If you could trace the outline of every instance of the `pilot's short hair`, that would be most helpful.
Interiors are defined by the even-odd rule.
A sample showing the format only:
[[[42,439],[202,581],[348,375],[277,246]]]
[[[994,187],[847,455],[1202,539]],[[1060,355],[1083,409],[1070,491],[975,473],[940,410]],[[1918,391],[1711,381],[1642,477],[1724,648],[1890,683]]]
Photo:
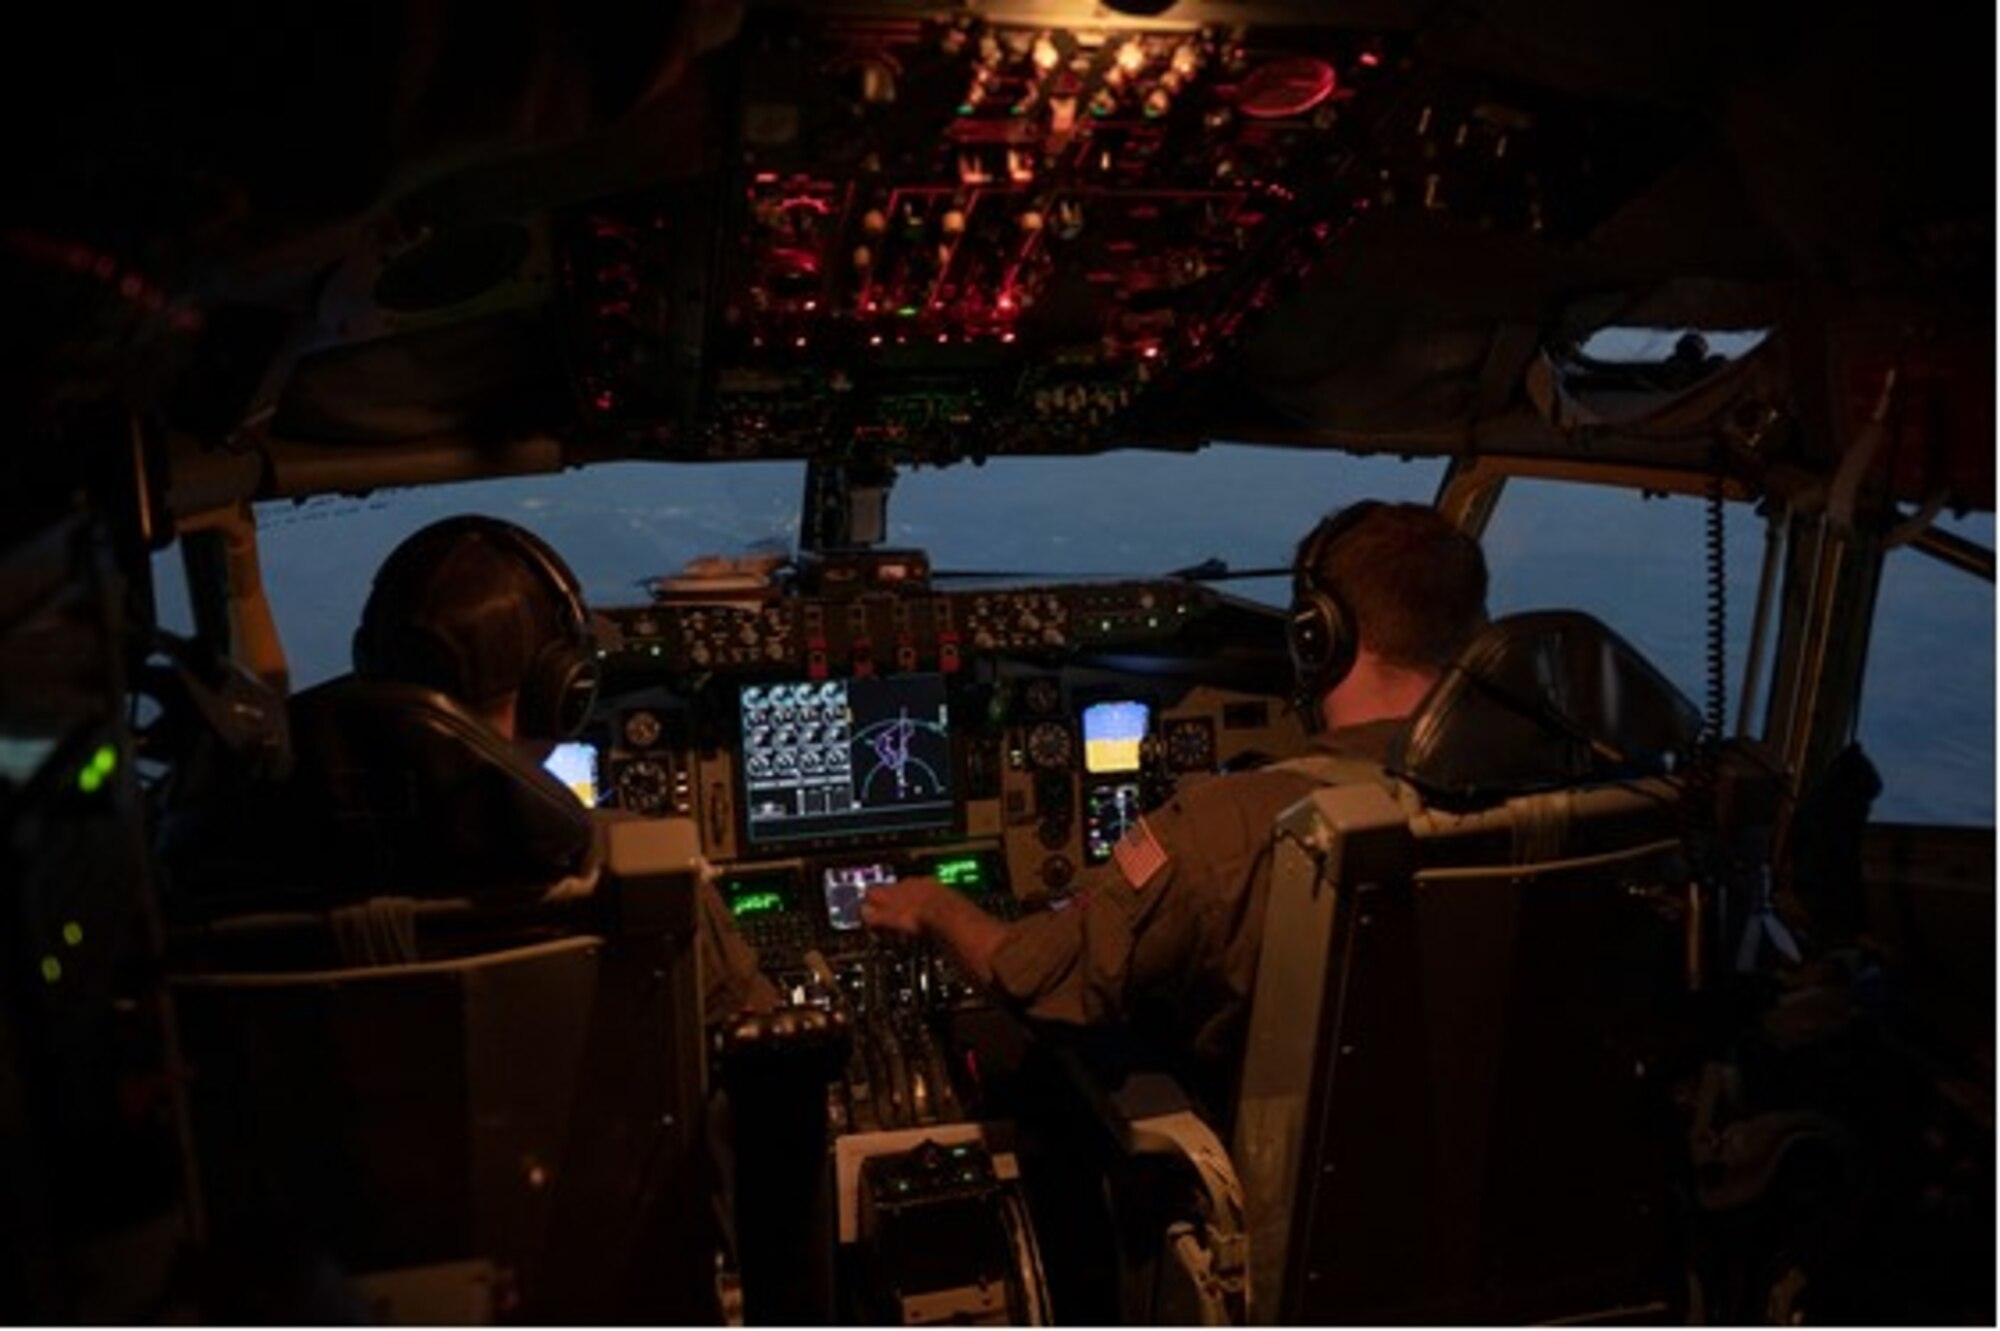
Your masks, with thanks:
[[[1479,544],[1431,507],[1412,503],[1374,503],[1339,534],[1339,538],[1312,552],[1310,538],[1299,547],[1295,561],[1315,555],[1315,566],[1306,573],[1347,607],[1360,645],[1389,664],[1407,668],[1440,667],[1451,662],[1485,623],[1488,570]]]
[[[540,659],[577,635],[580,600],[574,575],[544,543],[513,524],[490,518],[455,518],[432,524],[407,538],[387,557],[378,572],[354,640],[354,662],[358,672],[431,687],[477,709],[488,709],[519,693]]]

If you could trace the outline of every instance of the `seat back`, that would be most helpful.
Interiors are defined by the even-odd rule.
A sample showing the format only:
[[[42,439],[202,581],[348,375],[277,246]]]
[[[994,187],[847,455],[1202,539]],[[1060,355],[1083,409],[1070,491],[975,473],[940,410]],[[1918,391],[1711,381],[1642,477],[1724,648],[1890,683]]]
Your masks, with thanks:
[[[216,974],[184,961],[171,983],[192,1079],[192,1120],[212,1238],[226,1252],[281,1234],[333,1259],[348,1275],[373,1275],[372,1290],[409,1289],[416,1319],[437,1303],[439,1286],[482,1268],[498,1273],[510,1315],[532,1321],[681,1323],[714,1319],[713,1235],[702,1133],[706,1090],[691,827],[675,819],[613,825],[602,880],[586,912],[565,901],[544,912],[568,936],[468,956],[327,970],[286,970],[300,916],[277,916],[269,965],[240,970],[257,953],[257,919],[241,921],[227,954],[239,969]],[[465,928],[465,905],[416,915],[418,956],[493,931]],[[500,916],[520,932],[524,912],[510,908]],[[573,932],[586,917],[598,932]]]
[[[1247,1195],[1256,1322],[1503,1322],[1625,1316],[1665,1310],[1674,1296],[1666,1190],[1676,1136],[1666,1119],[1659,1041],[1685,987],[1688,927],[1678,780],[1635,773],[1620,753],[1622,779],[1565,785],[1575,762],[1614,751],[1592,727],[1559,720],[1539,766],[1507,747],[1482,771],[1478,747],[1453,734],[1453,699],[1493,696],[1484,683],[1446,682],[1411,726],[1431,754],[1456,754],[1449,783],[1344,786],[1319,791],[1281,817],[1232,1147]],[[1518,638],[1542,658],[1600,671],[1610,649],[1583,649],[1575,616],[1551,620],[1569,646]],[[1445,810],[1425,802],[1445,787],[1486,796],[1486,805]],[[1554,687],[1507,710],[1518,718],[1563,695],[1560,669]],[[1681,715],[1674,696],[1636,699],[1653,718]]]
[[[521,1264],[537,1249],[548,1219],[549,1179],[562,1158],[604,941],[586,935],[452,961],[316,972],[180,976],[173,983],[187,1054],[195,1069],[193,1115],[211,1225],[221,1237],[276,1226],[322,1244],[356,1271],[385,1270],[483,1256]]]
[[[346,676],[303,692],[291,701],[291,726],[297,766],[285,796],[295,841],[291,862],[298,872],[336,890],[430,896],[540,889],[584,868],[593,840],[590,813],[563,785],[441,693],[396,681]]]

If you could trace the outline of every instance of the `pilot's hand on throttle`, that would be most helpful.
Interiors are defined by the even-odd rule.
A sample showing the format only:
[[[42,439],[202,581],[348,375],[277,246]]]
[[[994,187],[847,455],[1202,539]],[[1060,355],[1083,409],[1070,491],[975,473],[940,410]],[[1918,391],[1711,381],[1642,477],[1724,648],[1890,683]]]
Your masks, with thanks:
[[[921,935],[931,912],[931,904],[945,888],[933,877],[911,877],[870,889],[863,897],[860,906],[861,919],[869,928],[909,936]]]

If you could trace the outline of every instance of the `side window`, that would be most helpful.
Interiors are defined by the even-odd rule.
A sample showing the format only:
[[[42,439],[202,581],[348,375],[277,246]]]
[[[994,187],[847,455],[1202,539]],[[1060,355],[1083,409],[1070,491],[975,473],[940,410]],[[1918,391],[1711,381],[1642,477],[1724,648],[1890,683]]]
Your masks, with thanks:
[[[176,541],[151,555],[151,566],[156,619],[160,628],[184,637],[193,636],[194,626],[187,579],[180,542]]]
[[[1490,609],[1496,615],[1535,609],[1575,609],[1594,615],[1634,645],[1699,706],[1706,700],[1708,615],[1705,500],[1692,497],[1645,497],[1634,491],[1557,481],[1515,480],[1507,483],[1483,539],[1491,574]],[[1730,504],[1725,521],[1729,725],[1734,726],[1763,553],[1763,523],[1747,505]]]
[[[1858,737],[1884,780],[1871,816],[1878,821],[1993,826],[1995,814],[1994,764],[1995,592],[1992,583],[1904,547],[1887,553],[1881,578],[1861,700]],[[1994,541],[1994,515],[1981,513],[1959,521],[1940,520],[1940,526],[1991,549]]]

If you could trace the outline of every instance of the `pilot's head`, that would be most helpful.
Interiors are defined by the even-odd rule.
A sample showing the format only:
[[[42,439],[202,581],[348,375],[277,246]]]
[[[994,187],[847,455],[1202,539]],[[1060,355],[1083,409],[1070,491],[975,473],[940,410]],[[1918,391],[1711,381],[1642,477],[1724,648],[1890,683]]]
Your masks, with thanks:
[[[1339,726],[1406,717],[1486,620],[1487,570],[1479,544],[1428,506],[1369,501],[1328,514],[1300,544],[1294,559],[1294,591],[1288,637],[1308,724]]]
[[[427,686],[447,695],[509,739],[553,742],[574,733],[586,718],[598,679],[587,614],[575,574],[549,546],[520,526],[486,517],[457,517],[431,524],[400,543],[378,571],[352,646],[357,673]]]

